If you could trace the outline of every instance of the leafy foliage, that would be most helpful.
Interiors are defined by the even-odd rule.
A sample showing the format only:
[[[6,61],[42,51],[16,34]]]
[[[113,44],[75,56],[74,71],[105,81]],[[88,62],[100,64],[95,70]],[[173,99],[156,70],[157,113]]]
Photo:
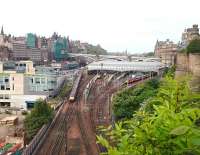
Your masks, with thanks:
[[[158,87],[159,87],[159,80],[157,79],[152,79],[144,84],[136,87],[136,88],[127,89],[127,90],[121,92],[115,96],[113,100],[114,108],[114,112],[117,119],[127,118],[131,118],[134,111],[138,110],[142,103],[147,99],[156,95]]]
[[[145,58],[146,57],[150,57],[154,56],[154,52],[147,52],[149,53],[144,53]]]
[[[25,124],[25,131],[28,139],[31,140],[36,134],[42,126],[50,121],[53,117],[53,111],[47,103],[46,105],[46,102],[40,99],[38,100],[37,100],[35,104],[33,110],[32,108],[31,113],[26,116],[24,124]]]
[[[105,131],[106,139],[101,136],[97,136],[99,144],[100,143],[108,149],[107,155],[190,155],[200,155],[200,107],[200,94],[195,94],[190,91],[188,83],[186,79],[175,80],[170,76],[168,76],[161,82],[159,90],[156,96],[147,102],[144,107],[140,108],[133,116],[133,118],[127,121],[123,121],[116,124],[114,130],[110,127]],[[151,105],[153,110],[149,111],[148,106]]]
[[[197,40],[192,40],[187,47],[187,53],[200,53],[200,40],[196,39]]]
[[[108,54],[106,53],[108,52],[99,45],[98,45],[94,46],[96,45],[87,44],[85,47],[87,51],[88,54],[101,55],[103,55]]]
[[[61,97],[59,98],[64,99],[69,92],[70,92],[72,85],[71,85],[67,82],[65,83],[64,83],[63,87],[61,89],[59,95],[58,93],[58,97]]]
[[[174,78],[175,76],[176,66],[171,66],[173,67],[167,68],[165,69],[163,75],[164,76],[169,76]]]

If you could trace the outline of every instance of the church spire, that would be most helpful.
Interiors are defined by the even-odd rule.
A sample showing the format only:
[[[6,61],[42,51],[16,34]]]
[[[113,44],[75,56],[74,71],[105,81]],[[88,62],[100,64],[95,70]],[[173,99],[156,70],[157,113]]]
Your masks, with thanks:
[[[1,30],[1,35],[4,35],[3,24]]]

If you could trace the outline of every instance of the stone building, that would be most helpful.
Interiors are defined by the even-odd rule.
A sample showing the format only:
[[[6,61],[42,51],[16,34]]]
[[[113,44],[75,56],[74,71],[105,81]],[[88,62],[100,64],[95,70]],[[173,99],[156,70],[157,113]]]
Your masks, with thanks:
[[[160,58],[162,63],[166,64],[167,65],[173,65],[175,64],[176,54],[178,49],[178,45],[168,39],[165,41],[157,41],[155,46],[154,53],[155,56]]]
[[[191,27],[193,28],[189,28],[185,29],[183,33],[182,34],[181,46],[180,44],[181,48],[186,48],[189,43],[193,40],[198,39],[200,39],[199,30],[198,25],[195,24]]]
[[[4,46],[0,46],[0,61],[8,61],[11,57],[12,59],[12,52],[9,48]]]
[[[8,36],[4,34],[3,26],[2,25],[0,36],[0,46],[3,47],[8,47],[6,48],[11,49],[12,46],[11,41],[11,37],[9,34]]]

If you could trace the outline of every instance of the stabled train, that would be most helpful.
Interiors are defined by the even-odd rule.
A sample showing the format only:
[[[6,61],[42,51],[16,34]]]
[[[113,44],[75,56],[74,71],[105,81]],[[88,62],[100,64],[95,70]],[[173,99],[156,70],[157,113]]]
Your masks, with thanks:
[[[150,77],[150,75],[145,75],[141,76],[138,76],[131,78],[126,81],[126,84],[131,84],[142,80],[146,79]]]

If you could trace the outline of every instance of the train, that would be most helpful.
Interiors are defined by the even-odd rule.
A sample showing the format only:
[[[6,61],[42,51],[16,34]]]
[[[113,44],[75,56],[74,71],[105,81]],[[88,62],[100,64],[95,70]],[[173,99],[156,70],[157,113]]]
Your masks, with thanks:
[[[133,77],[128,79],[126,82],[126,84],[131,84],[142,80],[146,79],[150,77],[150,75],[146,74],[148,75],[137,76],[133,76]]]
[[[72,89],[69,97],[69,101],[72,102],[75,100],[77,93],[80,82],[82,77],[83,71],[81,71],[83,70],[79,71],[78,77],[76,78],[74,84],[73,83],[73,88]]]

